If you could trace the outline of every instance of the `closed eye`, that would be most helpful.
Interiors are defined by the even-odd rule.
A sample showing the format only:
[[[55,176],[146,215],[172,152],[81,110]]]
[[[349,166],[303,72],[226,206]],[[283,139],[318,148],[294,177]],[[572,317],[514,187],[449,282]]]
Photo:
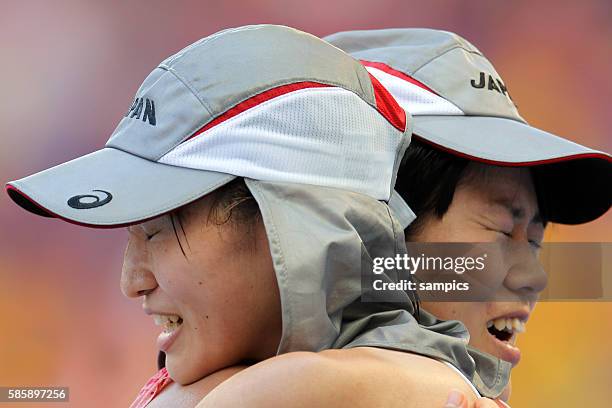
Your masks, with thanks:
[[[488,230],[493,232],[498,233],[510,238],[512,237],[512,233],[511,232],[507,232],[503,230],[495,229],[496,228],[484,227]]]
[[[539,249],[541,248],[541,244],[540,242],[536,240],[531,239],[527,241],[529,242],[529,244],[533,246],[535,249]],[[497,231],[495,231],[509,238],[512,238],[512,233],[507,232],[501,230]]]
[[[503,230],[500,230],[492,228],[486,227],[486,229],[493,232],[498,233],[508,238],[513,238],[512,232],[507,232]],[[541,249],[541,242],[538,241],[540,240],[535,240],[532,239],[528,240],[529,244],[535,248],[537,250]]]
[[[529,243],[537,249],[540,249],[541,247],[541,243],[536,240],[529,240]]]
[[[146,234],[146,238],[148,242],[149,241],[156,235],[160,232],[162,231],[160,230],[157,231],[151,234]]]

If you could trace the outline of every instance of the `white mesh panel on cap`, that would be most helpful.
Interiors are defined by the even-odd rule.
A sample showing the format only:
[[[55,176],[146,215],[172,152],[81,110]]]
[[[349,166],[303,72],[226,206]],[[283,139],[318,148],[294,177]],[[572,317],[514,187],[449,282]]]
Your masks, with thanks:
[[[396,157],[403,134],[392,126],[376,109],[351,92],[340,88],[309,88],[296,91],[271,99],[245,111],[179,145],[158,160],[161,163],[190,168],[215,171],[261,180],[300,183],[339,188],[366,194],[381,200],[388,200],[391,192],[391,180]]]
[[[373,67],[366,67],[367,70],[380,81],[383,86],[393,95],[402,108],[414,116],[421,115],[464,115],[463,111],[454,104],[439,96],[421,87],[378,69]]]

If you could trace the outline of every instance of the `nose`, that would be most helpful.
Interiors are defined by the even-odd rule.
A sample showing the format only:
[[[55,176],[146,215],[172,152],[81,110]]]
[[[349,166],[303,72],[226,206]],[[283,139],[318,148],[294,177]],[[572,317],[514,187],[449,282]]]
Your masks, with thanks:
[[[508,272],[504,281],[504,286],[530,300],[536,300],[539,293],[545,289],[548,281],[548,277],[540,262],[536,253],[531,249],[529,244],[524,243],[515,243],[514,253],[512,257],[515,261]]]
[[[123,294],[127,297],[139,297],[151,293],[158,285],[154,275],[149,268],[148,256],[143,244],[137,239],[130,237],[125,251],[120,284]]]

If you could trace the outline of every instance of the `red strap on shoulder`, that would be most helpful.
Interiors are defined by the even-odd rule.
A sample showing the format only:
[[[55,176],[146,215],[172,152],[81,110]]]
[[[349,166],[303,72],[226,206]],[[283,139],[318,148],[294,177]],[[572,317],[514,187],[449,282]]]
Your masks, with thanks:
[[[172,381],[165,367],[160,370],[152,377],[150,378],[140,391],[133,403],[130,406],[130,408],[143,408],[147,406],[152,399],[156,397],[167,384],[171,383]]]

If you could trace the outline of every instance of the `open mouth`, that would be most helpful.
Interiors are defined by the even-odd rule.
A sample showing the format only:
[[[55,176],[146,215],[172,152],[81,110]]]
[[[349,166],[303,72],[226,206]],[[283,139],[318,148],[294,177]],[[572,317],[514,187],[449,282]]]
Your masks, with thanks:
[[[525,322],[518,318],[505,318],[500,318],[494,319],[487,322],[487,329],[489,333],[497,339],[503,342],[508,342],[511,340],[515,333],[521,333],[525,332]]]
[[[182,316],[174,315],[164,315],[154,314],[153,317],[155,324],[163,329],[164,332],[169,333],[173,332],[180,327],[183,322]]]

